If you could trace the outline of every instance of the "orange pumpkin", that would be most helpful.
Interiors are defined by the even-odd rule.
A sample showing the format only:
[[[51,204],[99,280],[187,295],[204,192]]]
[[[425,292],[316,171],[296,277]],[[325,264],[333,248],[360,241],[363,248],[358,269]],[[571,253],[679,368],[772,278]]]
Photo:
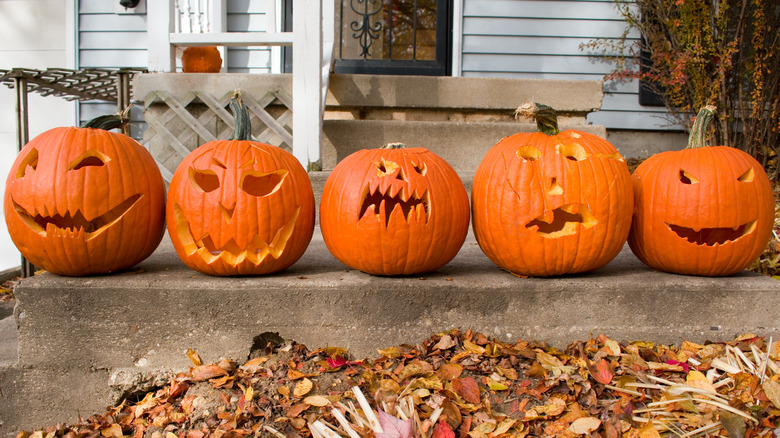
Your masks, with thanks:
[[[286,269],[302,256],[312,238],[315,212],[313,192],[307,173],[294,156],[278,147],[252,141],[248,114],[240,99],[234,98],[230,103],[236,118],[236,129],[232,139],[208,142],[191,152],[180,164],[174,174],[169,189],[167,205],[167,227],[176,252],[183,262],[193,269],[207,274],[220,276],[266,274]]]
[[[194,46],[185,48],[182,55],[182,72],[189,73],[220,73],[222,66],[222,58],[216,46],[210,46],[200,47]]]
[[[488,151],[475,174],[472,191],[472,218],[475,235],[482,251],[500,267],[514,273],[529,276],[549,276],[590,271],[604,266],[619,253],[627,238],[632,214],[632,195],[629,171],[625,162],[613,145],[594,135],[574,130],[559,132],[555,112],[547,106],[523,105],[522,109],[535,118],[540,132],[514,134],[503,139]]]
[[[465,239],[468,229],[469,216],[468,197],[462,182],[454,170],[445,160],[424,148],[405,148],[399,144],[391,144],[384,148],[358,151],[343,159],[331,172],[324,187],[320,208],[320,223],[324,240],[331,253],[345,265],[374,275],[409,275],[435,270],[446,264],[457,254]]]
[[[113,272],[131,267],[149,256],[158,246],[164,231],[164,182],[155,161],[144,147],[127,135],[107,131],[121,126],[129,120],[117,116],[105,116],[87,123],[84,128],[62,127],[51,129],[32,139],[20,152],[12,166],[6,182],[4,205],[5,218],[11,238],[23,256],[33,264],[56,274],[74,276]]]
[[[729,146],[706,146],[706,128],[713,116],[715,107],[705,107],[699,113],[691,131],[687,148],[653,155],[638,166],[632,176],[635,198],[635,211],[629,241],[631,249],[640,260],[654,269],[681,274],[712,276],[730,275],[743,270],[759,257],[769,242],[774,219],[774,199],[770,182],[762,166],[749,154]]]

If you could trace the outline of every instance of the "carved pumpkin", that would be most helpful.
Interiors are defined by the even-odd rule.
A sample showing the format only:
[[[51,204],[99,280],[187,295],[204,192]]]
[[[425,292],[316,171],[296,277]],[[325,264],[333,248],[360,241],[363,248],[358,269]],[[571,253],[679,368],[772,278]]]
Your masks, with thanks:
[[[33,264],[56,274],[72,276],[113,272],[131,267],[149,256],[158,246],[164,231],[164,183],[154,160],[145,148],[127,135],[107,131],[121,126],[129,120],[118,116],[105,116],[87,123],[84,128],[62,127],[49,130],[32,139],[19,153],[7,178],[4,203],[5,218],[11,238],[23,256]]]
[[[555,113],[550,107],[527,104],[517,110],[535,118],[540,132],[515,134],[503,139],[488,151],[475,174],[472,191],[472,218],[474,232],[481,249],[498,266],[516,274],[530,276],[549,276],[590,271],[604,266],[619,253],[627,238],[632,214],[632,195],[629,171],[625,162],[613,145],[594,135],[574,130],[559,132]]]
[[[469,216],[468,197],[462,182],[452,167],[440,157],[424,148],[405,148],[398,143],[383,148],[358,151],[343,159],[331,172],[324,187],[320,208],[320,223],[324,240],[331,253],[345,265],[374,275],[409,275],[435,270],[446,264],[457,254],[465,239],[468,229]]]
[[[639,165],[632,175],[635,198],[635,211],[629,241],[631,249],[640,260],[654,269],[681,274],[712,276],[730,275],[745,269],[765,250],[770,238],[774,217],[774,200],[770,182],[762,166],[749,154],[729,146],[706,146],[706,127],[713,117],[714,107],[705,107],[699,113],[691,131],[687,149],[655,154]]]
[[[189,73],[220,73],[222,66],[222,59],[218,49],[214,46],[210,46],[200,47],[194,46],[185,48],[182,55],[182,72]]]
[[[302,256],[312,238],[315,214],[313,193],[308,175],[296,158],[279,147],[251,141],[248,112],[239,99],[234,98],[230,104],[236,117],[236,128],[233,139],[208,142],[194,150],[180,163],[171,181],[166,209],[168,230],[176,252],[183,262],[193,269],[207,274],[220,276],[266,274],[286,269]]]

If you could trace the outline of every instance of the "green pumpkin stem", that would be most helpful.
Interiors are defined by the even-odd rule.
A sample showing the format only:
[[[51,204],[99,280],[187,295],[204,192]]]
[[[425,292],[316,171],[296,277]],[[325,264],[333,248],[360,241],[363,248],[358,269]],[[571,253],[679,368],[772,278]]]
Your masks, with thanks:
[[[130,122],[129,114],[130,106],[115,114],[105,115],[97,117],[86,122],[80,127],[85,128],[101,129],[109,131],[115,129],[121,129]]]
[[[380,149],[402,149],[406,147],[407,146],[403,143],[399,142],[393,142],[387,144]]]
[[[229,105],[234,117],[234,131],[229,140],[251,141],[252,139],[250,117],[248,110],[240,98],[240,90],[236,90],[231,98]]]
[[[547,135],[556,135],[560,132],[557,120],[557,112],[551,107],[543,104],[535,103],[526,103],[519,107],[515,112],[515,117],[517,120],[520,116],[535,119],[537,126],[537,130]]]
[[[686,149],[691,149],[707,147],[706,137],[707,135],[707,129],[709,124],[714,117],[716,107],[712,105],[707,105],[701,109],[697,115],[691,130],[688,143]]]

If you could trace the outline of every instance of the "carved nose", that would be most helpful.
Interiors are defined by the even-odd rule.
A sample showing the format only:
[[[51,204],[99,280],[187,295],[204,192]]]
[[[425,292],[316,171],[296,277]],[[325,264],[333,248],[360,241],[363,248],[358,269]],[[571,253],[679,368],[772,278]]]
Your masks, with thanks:
[[[235,209],[235,202],[231,207],[227,207],[220,202],[219,203],[220,209],[223,216],[226,222],[230,223],[231,220],[233,216]]]
[[[548,186],[547,194],[550,195],[562,195],[563,193],[563,188],[559,183],[556,177],[551,177]]]

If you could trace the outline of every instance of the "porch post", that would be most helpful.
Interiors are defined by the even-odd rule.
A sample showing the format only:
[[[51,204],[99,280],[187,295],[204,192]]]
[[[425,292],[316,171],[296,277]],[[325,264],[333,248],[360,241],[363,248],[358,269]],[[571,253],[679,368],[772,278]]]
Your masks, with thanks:
[[[322,89],[323,85],[322,62],[323,41],[322,28],[322,0],[294,0],[293,9],[293,153],[305,168],[309,171],[321,169],[320,150],[322,131]]]
[[[175,57],[175,48],[170,42],[170,35],[174,30],[174,0],[156,0],[152,1],[147,1],[147,38],[148,68],[150,71],[167,72],[172,72],[176,70]]]
[[[14,86],[16,93],[16,106],[15,106],[17,121],[17,143],[19,152],[28,143],[29,139],[28,109],[27,88],[27,80],[22,77],[14,77]],[[21,259],[21,276],[25,278],[33,276],[36,268],[32,263],[22,256]]]

